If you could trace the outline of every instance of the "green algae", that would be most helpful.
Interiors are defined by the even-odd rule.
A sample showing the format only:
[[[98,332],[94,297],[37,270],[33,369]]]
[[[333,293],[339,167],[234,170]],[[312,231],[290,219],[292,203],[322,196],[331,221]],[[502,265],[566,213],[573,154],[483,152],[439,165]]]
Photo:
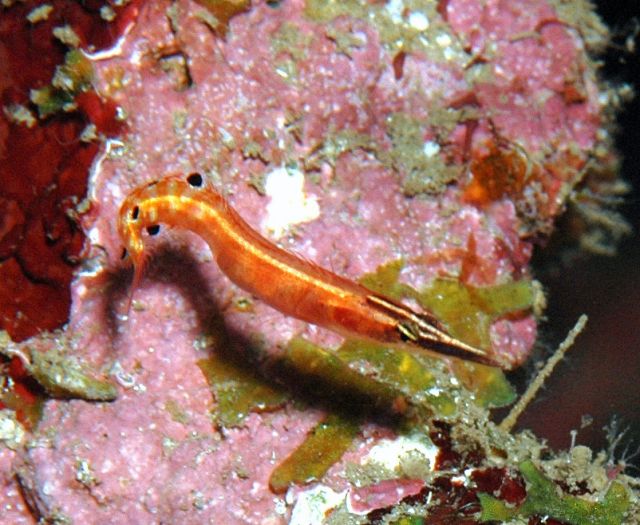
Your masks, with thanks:
[[[353,441],[359,429],[358,423],[335,414],[330,414],[311,431],[302,444],[298,447],[281,463],[273,470],[269,480],[269,486],[274,493],[283,493],[293,484],[306,484],[321,479],[333,464],[340,460]]]
[[[368,11],[367,6],[363,5],[359,0],[306,0],[304,13],[307,18],[316,22],[325,23],[331,21],[340,16],[348,15],[363,18],[366,16]]]
[[[425,362],[407,352],[367,342],[348,340],[334,353],[301,338],[293,338],[287,346],[283,362],[287,369],[292,370],[306,378],[305,383],[309,384],[309,379],[316,379],[322,390],[318,395],[346,399],[347,393],[350,405],[360,396],[373,406],[389,413],[401,413],[404,417],[402,422],[406,428],[411,428],[435,413],[441,418],[454,414],[457,408],[454,397],[439,385],[440,380],[430,367],[431,361]],[[293,483],[306,483],[320,479],[332,465],[338,461],[349,447],[359,428],[358,422],[333,412],[312,431],[305,441],[282,463],[272,472],[270,486],[274,492],[283,492]]]
[[[339,131],[330,131],[326,133],[322,142],[305,160],[304,165],[307,170],[319,170],[324,162],[325,163],[335,168],[336,162],[341,155],[359,150],[367,152],[373,152],[376,148],[375,142],[368,134],[362,133],[352,129],[344,129]]]
[[[359,280],[360,283],[371,290],[385,295],[396,300],[400,300],[405,297],[412,297],[417,293],[414,289],[407,285],[399,281],[400,274],[405,264],[404,259],[398,259],[379,266],[374,272],[363,275]]]
[[[307,19],[317,23],[326,24],[339,17],[344,16],[364,20],[376,29],[380,40],[390,52],[404,51],[415,52],[428,56],[431,60],[448,62],[455,60],[465,63],[469,60],[469,55],[464,50],[460,41],[452,32],[450,27],[438,12],[437,2],[426,0],[404,0],[402,7],[403,13],[398,12],[386,3],[373,3],[366,0],[306,0],[304,14]],[[410,21],[410,14],[416,14],[422,21],[416,24]]]
[[[395,113],[388,116],[386,132],[391,142],[392,147],[389,151],[379,155],[383,163],[391,167],[403,176],[402,187],[404,193],[411,196],[423,193],[439,193],[460,175],[460,168],[445,165],[440,155],[436,154],[431,155],[425,152],[425,136],[428,126],[426,122],[404,113]]]
[[[45,390],[51,397],[62,398],[72,398],[96,401],[111,401],[117,398],[117,388],[110,382],[97,379],[91,375],[85,367],[80,364],[76,358],[62,354],[58,349],[53,349],[46,352],[31,351],[31,363],[28,369],[30,374]]]
[[[405,298],[415,299],[422,307],[434,314],[445,323],[452,334],[474,344],[489,344],[489,326],[496,320],[506,315],[529,310],[533,307],[535,299],[535,288],[532,281],[525,279],[492,286],[478,287],[462,283],[454,279],[436,278],[427,289],[419,291],[399,281],[400,274],[405,264],[405,260],[399,259],[380,266],[376,271],[365,275],[360,279],[360,283],[372,290],[398,300]]]
[[[529,310],[533,307],[535,299],[535,288],[531,280],[523,280],[485,287],[477,287],[462,283],[452,279],[435,279],[429,288],[419,291],[399,281],[400,273],[404,265],[404,261],[396,260],[380,267],[375,272],[365,275],[359,282],[373,290],[398,300],[409,298],[415,300],[424,308],[433,313],[445,324],[452,335],[473,345],[483,348],[490,347],[490,328],[495,321],[505,316]],[[501,370],[473,363],[463,362],[456,360],[453,365],[453,370],[456,376],[475,396],[476,403],[485,407],[499,407],[512,403],[516,394]]]
[[[484,522],[489,521],[497,521],[506,522],[518,517],[528,517],[536,515],[547,516],[574,525],[618,525],[623,523],[624,515],[630,505],[629,495],[626,488],[619,482],[612,482],[601,501],[597,502],[591,501],[570,495],[560,495],[558,491],[558,485],[544,476],[534,465],[530,460],[521,463],[519,467],[522,475],[527,483],[527,499],[518,507],[510,507],[503,502],[486,493],[478,494],[482,509],[480,520]]]
[[[517,393],[513,386],[509,383],[503,371],[497,368],[469,362],[458,361],[453,364],[453,371],[456,377],[464,386],[468,390],[474,394],[474,402],[479,406],[486,408],[499,408],[512,404],[516,399]]]
[[[462,339],[471,344],[486,348],[490,343],[490,327],[492,323],[508,314],[515,313],[528,310],[533,307],[534,299],[534,289],[530,280],[523,280],[485,287],[476,287],[450,279],[436,279],[429,288],[414,296],[422,306],[432,312],[446,324],[451,334]]]
[[[535,297],[535,290],[531,281],[524,280],[484,287],[475,287],[450,279],[435,279],[430,287],[422,291],[418,291],[398,281],[405,261],[397,260],[382,266],[372,273],[364,276],[360,281],[365,286],[395,299],[411,298],[433,313],[445,324],[452,335],[482,348],[490,346],[490,329],[492,324],[503,316],[532,309]],[[441,415],[451,414],[453,401],[444,388],[438,396],[428,396],[429,391],[439,392],[437,383],[426,381],[422,384],[416,381],[417,376],[428,377],[427,371],[436,366],[433,359],[407,351],[397,350],[362,342],[348,341],[336,353],[343,359],[348,359],[349,353],[372,364],[377,371],[376,378],[395,388],[413,395],[422,390],[426,401]],[[482,407],[500,407],[513,403],[517,394],[500,369],[454,359],[452,367],[457,378],[474,394],[475,402]],[[396,365],[393,360],[402,360],[405,368]]]
[[[186,425],[190,422],[189,416],[180,406],[175,400],[169,399],[164,403],[164,408],[170,415],[173,421]]]
[[[269,384],[255,371],[231,360],[228,356],[222,356],[215,354],[208,358],[199,360],[197,364],[203,373],[211,388],[217,403],[212,413],[215,424],[225,428],[241,426],[251,412],[266,412],[275,410],[281,407],[288,398],[285,392]]]
[[[309,47],[313,41],[313,36],[304,32],[297,24],[285,20],[273,34],[271,41],[271,45],[272,63],[277,74],[286,82],[290,84],[298,80],[298,64],[307,58]]]
[[[490,330],[492,323],[505,316],[533,309],[535,298],[535,287],[531,281],[523,280],[485,287],[477,287],[447,279],[436,279],[429,288],[414,296],[421,306],[432,312],[445,324],[452,335],[480,348],[491,347]],[[473,363],[463,363],[457,362],[454,367],[456,375],[468,389],[475,393],[477,404],[487,407],[498,407],[507,405],[515,400],[516,394],[501,370]]]
[[[403,395],[401,391],[349,367],[348,362],[343,360],[334,352],[327,350],[301,338],[293,338],[287,346],[283,360],[284,366],[309,379],[319,380],[317,395],[326,395],[328,386],[335,391],[349,392],[363,396],[368,402],[382,409],[389,409],[394,406]]]
[[[409,425],[431,416],[445,417],[453,415],[456,411],[455,391],[447,377],[445,382],[442,375],[433,372],[435,363],[432,359],[414,355],[410,352],[360,340],[347,340],[334,352],[315,345],[301,338],[294,338],[288,345],[284,361],[286,366],[307,377],[316,379],[322,390],[321,394],[326,395],[327,384],[333,391],[348,392],[353,396],[350,401],[356,401],[359,395],[368,404],[385,411],[404,415]]]
[[[363,368],[368,369],[370,374],[379,382],[396,391],[404,393],[414,404],[427,408],[428,412],[432,411],[441,418],[454,414],[456,410],[456,403],[453,395],[440,385],[441,380],[432,370],[433,361],[427,358],[423,360],[407,351],[400,350],[362,341],[348,340],[335,353],[346,363],[352,366],[364,363]]]
[[[388,521],[389,525],[422,525],[426,524],[426,520],[424,517],[416,516],[402,516],[396,520]]]
[[[325,35],[334,42],[336,49],[339,53],[343,54],[349,58],[353,58],[353,53],[358,49],[362,48],[367,43],[363,36],[353,32],[340,30],[334,25],[326,25]]]
[[[275,57],[281,53],[287,53],[296,61],[307,59],[308,49],[314,37],[310,34],[303,32],[299,26],[293,22],[289,21],[284,21],[274,33],[271,42],[271,49],[272,53]]]
[[[76,109],[74,100],[76,95],[90,88],[93,77],[93,67],[89,59],[80,50],[74,49],[66,53],[64,63],[57,66],[51,84],[38,89],[31,90],[30,99],[37,106],[39,116],[43,118],[60,111],[70,111]]]

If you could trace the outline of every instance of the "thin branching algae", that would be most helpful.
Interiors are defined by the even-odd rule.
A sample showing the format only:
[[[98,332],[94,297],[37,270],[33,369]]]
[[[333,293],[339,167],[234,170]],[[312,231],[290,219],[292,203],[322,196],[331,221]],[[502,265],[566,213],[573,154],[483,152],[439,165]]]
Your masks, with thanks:
[[[521,463],[519,467],[521,473],[527,484],[527,496],[524,503],[516,507],[509,506],[502,501],[486,493],[479,493],[478,497],[482,506],[481,521],[494,521],[507,522],[518,517],[526,518],[534,515],[548,516],[572,525],[620,525],[630,504],[628,491],[621,483],[613,481],[601,500],[597,502],[571,495],[559,494],[558,484],[547,478],[536,468],[532,461],[527,460]]]
[[[281,463],[273,471],[269,480],[269,486],[274,493],[283,493],[293,484],[304,484],[320,480],[332,465],[339,461],[344,453],[348,449],[359,429],[359,425],[351,418],[347,418],[334,414],[330,414],[313,429],[302,444],[297,448]]]
[[[513,428],[518,418],[534,398],[543,385],[545,381],[551,374],[556,366],[564,357],[566,353],[573,345],[577,336],[580,334],[586,325],[588,318],[584,313],[578,320],[576,324],[556,350],[529,385],[525,391],[511,409],[509,413],[500,424],[501,429],[508,432]]]

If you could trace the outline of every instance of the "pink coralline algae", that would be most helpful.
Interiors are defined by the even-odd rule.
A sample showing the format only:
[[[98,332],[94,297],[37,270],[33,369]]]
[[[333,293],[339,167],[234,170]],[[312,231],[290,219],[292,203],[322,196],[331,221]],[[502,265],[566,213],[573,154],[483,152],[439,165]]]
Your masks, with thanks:
[[[182,0],[140,3],[135,20],[113,47],[85,53],[92,65],[95,92],[116,104],[127,131],[103,141],[89,174],[88,205],[79,219],[87,238],[84,260],[75,275],[69,321],[60,335],[31,345],[43,352],[56,345],[119,384],[118,399],[109,404],[57,399],[45,402],[42,419],[27,445],[1,451],[3,482],[0,503],[16,523],[36,523],[31,514],[52,522],[99,523],[310,523],[304,507],[313,499],[301,485],[275,495],[271,474],[326,416],[325,395],[321,404],[281,362],[302,338],[312,348],[336,350],[344,341],[337,335],[285,316],[234,286],[214,263],[208,248],[200,238],[178,229],[148,238],[149,264],[141,284],[132,291],[116,226],[119,205],[134,188],[169,174],[201,173],[257,231],[297,254],[350,279],[378,283],[387,293],[432,309],[457,336],[488,348],[511,368],[524,363],[534,344],[539,303],[528,268],[534,241],[547,235],[575,186],[587,177],[590,159],[604,172],[612,161],[607,150],[605,107],[588,51],[606,40],[606,31],[587,8],[543,0],[364,1],[196,2]],[[438,449],[429,439],[403,437],[405,464],[389,466],[380,454],[397,434],[383,419],[411,415],[416,401],[399,382],[380,396],[392,400],[390,413],[351,432],[343,459],[332,465],[318,490],[333,506],[306,509],[315,517],[349,512],[349,501],[361,514],[429,492]],[[223,387],[236,381],[227,369],[209,361],[217,354],[236,356],[279,378],[287,393],[273,394],[282,384],[258,385],[244,378],[245,391]],[[484,375],[459,364],[433,364],[454,390]],[[270,400],[231,416],[210,415],[226,398],[258,395]],[[365,358],[349,363],[352,374],[376,379],[385,375]],[[456,393],[442,397],[442,415],[450,416],[471,398]],[[427,394],[437,399],[441,390],[433,386]],[[459,380],[447,372],[457,368]]]

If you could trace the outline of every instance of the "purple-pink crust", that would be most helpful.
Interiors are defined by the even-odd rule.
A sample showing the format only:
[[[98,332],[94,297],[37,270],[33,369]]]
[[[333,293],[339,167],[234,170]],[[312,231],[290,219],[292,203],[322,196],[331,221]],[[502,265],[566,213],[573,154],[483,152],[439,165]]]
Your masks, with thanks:
[[[166,232],[149,244],[152,262],[126,317],[128,274],[120,260],[122,247],[115,228],[119,205],[130,190],[166,174],[201,172],[229,197],[231,205],[262,234],[278,238],[280,245],[354,280],[385,263],[404,258],[401,280],[420,290],[439,277],[458,277],[471,236],[483,270],[466,274],[468,285],[495,285],[526,277],[533,236],[548,230],[596,143],[602,120],[597,87],[582,37],[544,0],[459,0],[412,2],[353,2],[353,13],[319,19],[302,0],[285,0],[272,7],[262,0],[232,19],[225,39],[208,27],[206,10],[195,1],[144,2],[136,22],[114,49],[93,56],[98,91],[117,101],[126,116],[128,134],[105,144],[103,156],[95,163],[90,182],[91,211],[83,218],[89,240],[88,261],[74,283],[71,319],[66,329],[75,353],[101,370],[112,370],[121,388],[115,403],[49,400],[33,443],[20,453],[19,473],[31,501],[44,516],[66,516],[75,524],[179,523],[274,524],[287,522],[292,506],[268,489],[269,475],[322,417],[321,411],[289,407],[272,414],[252,414],[241,428],[217,432],[211,422],[212,393],[196,362],[213,351],[197,344],[208,319],[221,315],[236,340],[259,341],[267,353],[276,355],[294,334],[331,348],[341,343],[337,336],[287,317],[253,299],[250,311],[236,305],[246,294],[226,280],[202,240],[180,230]],[[482,203],[468,191],[473,185],[470,163],[498,150],[521,155],[532,168],[532,182]],[[268,184],[275,171],[296,177],[303,173],[307,215],[279,231],[273,225]],[[497,321],[491,332],[494,351],[516,366],[526,360],[536,335],[534,314]],[[15,486],[4,476],[0,505],[15,504],[11,523],[32,523],[21,512]],[[342,462],[332,468],[331,485],[337,492],[347,487]],[[350,454],[356,458],[376,443],[376,437],[359,437]],[[6,473],[14,453],[0,452],[1,472]],[[401,125],[418,129],[418,136],[404,133]]]

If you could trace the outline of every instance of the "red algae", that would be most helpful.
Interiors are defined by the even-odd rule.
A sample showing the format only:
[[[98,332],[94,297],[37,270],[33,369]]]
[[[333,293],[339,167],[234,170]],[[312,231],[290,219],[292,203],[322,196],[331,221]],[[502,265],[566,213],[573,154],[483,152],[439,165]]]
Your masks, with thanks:
[[[7,384],[0,383],[0,410],[7,408],[14,411],[16,419],[24,426],[26,430],[33,431],[40,419],[45,397],[43,389],[36,383],[28,372],[20,358],[14,356],[8,363],[7,367],[6,380]]]
[[[28,15],[39,6],[39,2],[24,2],[3,8],[0,23],[0,100],[4,110],[0,116],[2,143],[0,150],[0,211],[2,219],[0,231],[0,328],[6,329],[14,341],[20,341],[44,330],[52,330],[67,322],[71,299],[69,286],[84,244],[84,234],[74,218],[79,204],[86,195],[88,170],[98,150],[98,143],[83,136],[89,124],[94,124],[96,133],[109,135],[121,131],[113,104],[88,91],[69,95],[68,103],[75,103],[79,110],[66,110],[60,109],[46,111],[47,119],[34,118],[29,94],[50,86],[56,67],[64,63],[67,47],[74,44],[91,50],[111,44],[133,17],[133,8],[115,9],[115,22],[109,24],[96,15],[107,3],[58,1],[47,15],[28,19]],[[64,37],[61,31],[55,39],[54,28],[69,27],[68,34],[77,37]],[[87,77],[74,66],[68,69]]]

